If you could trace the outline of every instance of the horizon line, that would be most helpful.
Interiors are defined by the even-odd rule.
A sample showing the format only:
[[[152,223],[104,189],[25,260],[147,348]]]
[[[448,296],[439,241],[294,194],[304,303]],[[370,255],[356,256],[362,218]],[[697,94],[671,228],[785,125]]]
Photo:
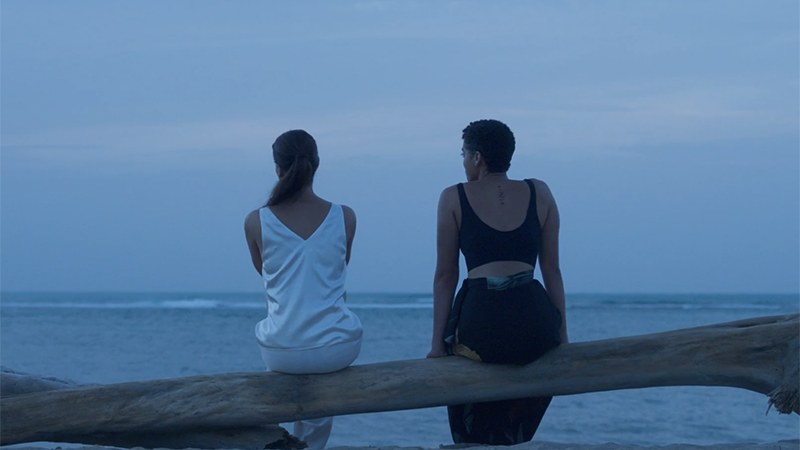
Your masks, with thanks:
[[[0,302],[2,296],[8,294],[204,294],[263,295],[264,291],[236,291],[214,290],[203,291],[189,290],[121,290],[117,291],[101,290],[0,290]],[[773,295],[800,296],[800,291],[791,292],[749,291],[673,291],[669,292],[663,291],[577,291],[571,292],[567,291],[565,295],[688,295]],[[397,296],[432,297],[432,292],[428,292],[352,291],[348,291],[348,295],[368,295]]]

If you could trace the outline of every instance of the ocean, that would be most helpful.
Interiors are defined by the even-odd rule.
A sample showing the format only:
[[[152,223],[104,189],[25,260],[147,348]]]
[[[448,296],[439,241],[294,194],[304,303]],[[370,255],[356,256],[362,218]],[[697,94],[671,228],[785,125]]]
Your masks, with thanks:
[[[15,370],[91,383],[111,383],[207,374],[264,370],[253,332],[255,324],[267,314],[262,293],[3,293],[0,297],[0,364]],[[767,396],[739,389],[719,387],[664,387],[555,397],[533,440],[585,444],[617,443],[639,445],[745,443],[760,443],[800,437],[800,417],[767,412]],[[653,295],[567,294],[567,311],[570,340],[575,342],[643,334],[764,316],[797,313],[800,308],[799,295]],[[364,327],[363,349],[355,364],[423,358],[429,349],[432,312],[432,296],[420,294],[349,294],[348,304],[360,317]],[[438,408],[336,417],[329,446],[378,446],[387,445],[437,447],[451,442],[445,408]]]

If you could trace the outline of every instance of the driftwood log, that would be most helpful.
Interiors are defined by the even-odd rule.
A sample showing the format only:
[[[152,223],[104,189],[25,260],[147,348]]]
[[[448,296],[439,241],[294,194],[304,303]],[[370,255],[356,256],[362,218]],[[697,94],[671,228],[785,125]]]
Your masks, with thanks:
[[[306,447],[304,443],[291,435],[283,428],[277,425],[265,425],[256,427],[240,427],[221,429],[177,431],[165,433],[155,432],[101,433],[85,434],[61,434],[57,442],[64,442],[127,448],[134,447],[180,449],[188,448],[201,449],[216,449],[227,448],[261,450],[265,448],[278,449],[298,449]],[[58,390],[101,386],[97,384],[90,384],[51,377],[44,377],[16,371],[0,366],[0,399],[6,399],[14,396]],[[0,415],[0,426],[3,419]]]
[[[0,399],[2,416],[1,445],[35,441],[65,441],[65,437],[114,433],[169,433],[257,426],[324,416],[398,410],[533,396],[567,395],[610,390],[665,386],[725,386],[747,389],[769,396],[769,403],[782,413],[800,413],[798,402],[798,365],[800,318],[796,315],[767,317],[654,334],[563,345],[526,367],[482,364],[458,357],[402,361],[356,366],[325,375],[290,375],[275,373],[236,373],[128,383],[26,394]]]
[[[100,385],[82,383],[71,380],[60,379],[53,377],[44,377],[16,371],[2,366],[0,366],[0,398],[6,398],[18,395],[56,390],[81,388],[84,387],[99,386]]]

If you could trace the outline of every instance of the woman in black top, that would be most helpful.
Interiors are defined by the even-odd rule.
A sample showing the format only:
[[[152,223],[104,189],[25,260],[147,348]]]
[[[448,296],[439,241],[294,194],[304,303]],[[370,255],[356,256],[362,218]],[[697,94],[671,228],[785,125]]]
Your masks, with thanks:
[[[456,354],[487,363],[528,364],[561,343],[568,343],[564,291],[558,256],[559,215],[555,201],[547,185],[539,180],[509,180],[506,174],[516,145],[513,134],[504,123],[494,120],[480,120],[469,124],[463,131],[463,162],[468,182],[446,188],[440,196],[437,223],[437,262],[434,280],[434,318],[431,350],[428,358]],[[448,413],[453,442],[507,445],[530,441],[537,428],[552,397],[545,397],[449,406]],[[453,301],[459,277],[459,250],[464,254],[468,269],[467,278]],[[532,278],[537,259],[543,276],[544,286]]]

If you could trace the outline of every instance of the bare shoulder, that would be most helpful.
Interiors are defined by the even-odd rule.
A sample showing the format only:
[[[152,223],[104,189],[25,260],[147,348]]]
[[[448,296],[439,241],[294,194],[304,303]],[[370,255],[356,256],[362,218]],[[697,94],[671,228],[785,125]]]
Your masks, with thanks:
[[[353,209],[350,207],[346,205],[341,205],[345,221],[355,223],[356,219],[356,215]]]
[[[442,192],[442,194],[457,195],[458,185],[459,184],[457,184],[446,187]]]
[[[347,260],[349,263],[349,252],[350,246],[355,235],[356,229],[356,215],[353,209],[348,206],[344,205],[340,205],[342,209],[344,219],[344,223],[348,244],[348,255]]]
[[[249,231],[260,228],[260,210],[259,209],[251,211],[246,217],[244,224],[245,230],[249,232]]]
[[[554,202],[554,198],[552,192],[549,187],[544,181],[538,179],[532,178],[527,179],[532,182],[536,190],[537,199],[541,199],[550,202]]]
[[[262,243],[262,236],[260,214],[260,210],[257,209],[251,212],[246,216],[244,225],[245,237],[251,250],[251,254],[255,255],[256,253],[260,254]]]
[[[458,198],[458,189],[457,185],[453,185],[444,189],[440,195],[439,203],[440,207],[451,207],[457,204]]]

